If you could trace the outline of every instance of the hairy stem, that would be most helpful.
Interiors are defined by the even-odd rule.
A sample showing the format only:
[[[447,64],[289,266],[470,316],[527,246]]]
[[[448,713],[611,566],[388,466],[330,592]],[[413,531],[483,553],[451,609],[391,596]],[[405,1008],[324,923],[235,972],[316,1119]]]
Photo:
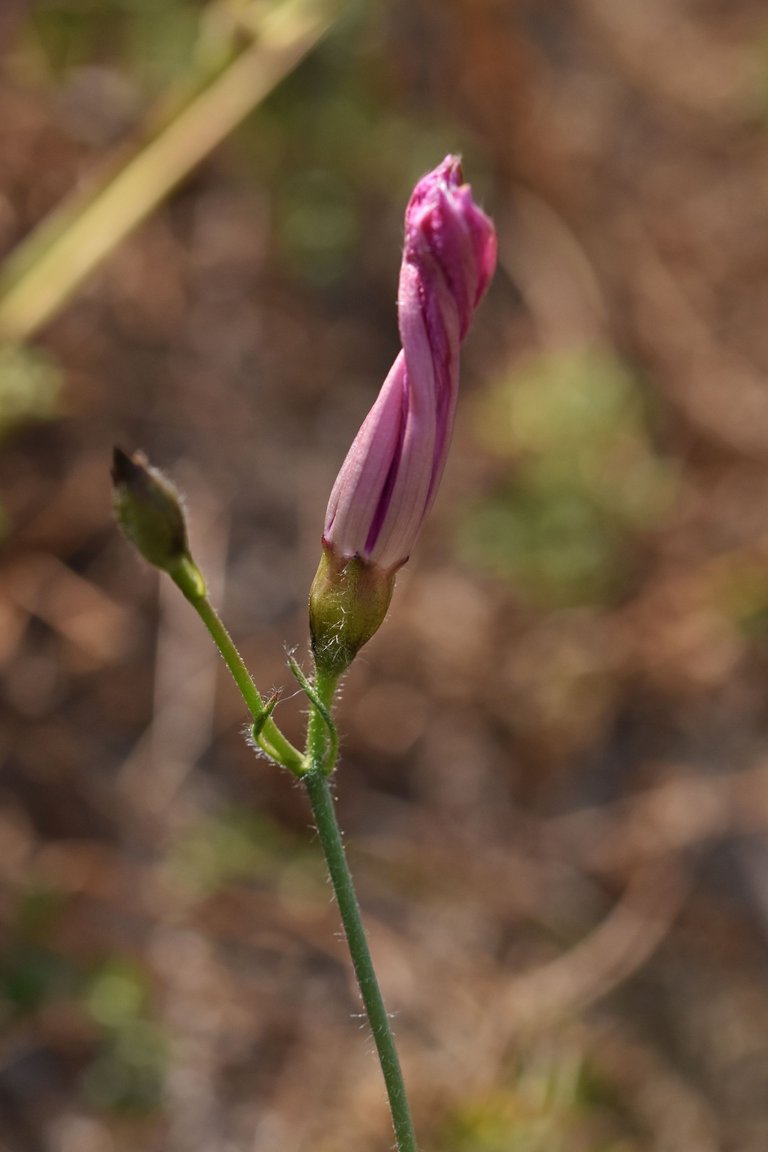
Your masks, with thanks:
[[[330,770],[326,762],[327,728],[321,716],[313,709],[308,732],[308,755],[312,766],[303,777],[338,906],[358,986],[373,1036],[387,1091],[398,1152],[417,1152],[416,1140],[401,1068],[392,1030],[376,974],[350,870],[347,861],[328,778]],[[323,702],[330,708],[337,680],[317,678],[315,686]]]
[[[269,715],[265,720],[266,705],[255,685],[251,676],[226,627],[206,596],[194,598],[187,596],[206,627],[228,668],[255,723],[260,725],[258,740],[262,748],[270,757],[297,775],[304,773],[306,764],[301,752],[290,743]]]

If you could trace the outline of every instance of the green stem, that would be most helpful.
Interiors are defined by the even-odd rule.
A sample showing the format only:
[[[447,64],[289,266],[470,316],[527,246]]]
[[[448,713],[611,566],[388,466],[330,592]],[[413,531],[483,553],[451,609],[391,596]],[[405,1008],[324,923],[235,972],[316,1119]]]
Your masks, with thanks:
[[[307,759],[311,766],[329,775],[335,770],[338,751],[338,740],[332,736],[325,718],[317,708],[313,707],[309,713],[307,732]],[[318,697],[324,706],[328,715],[332,714],[333,700],[339,677],[330,675],[318,669],[315,674],[314,687]]]
[[[339,910],[356,978],[376,1047],[386,1087],[398,1152],[418,1152],[404,1081],[389,1019],[378,982],[341,836],[328,779],[335,766],[336,746],[334,733],[316,705],[311,709],[307,735],[307,755],[303,756],[285,737],[270,716],[264,717],[268,708],[257,689],[246,666],[225,626],[205,594],[204,582],[193,562],[186,557],[169,573],[201,618],[224,660],[260,732],[258,739],[268,754],[304,780]],[[317,671],[314,688],[321,705],[330,713],[338,677]]]
[[[182,586],[183,591],[205,625],[227,666],[255,723],[263,718],[266,706],[253,681],[251,676],[226,627],[206,596],[195,597],[188,595]],[[306,767],[304,757],[286,738],[272,719],[268,717],[263,723],[258,741],[268,755],[297,775],[303,774]]]
[[[392,1031],[373,963],[350,871],[348,866],[328,780],[320,765],[316,762],[303,778],[312,807],[320,840],[333,886],[358,985],[375,1043],[387,1091],[398,1152],[417,1152],[416,1140],[402,1073]]]

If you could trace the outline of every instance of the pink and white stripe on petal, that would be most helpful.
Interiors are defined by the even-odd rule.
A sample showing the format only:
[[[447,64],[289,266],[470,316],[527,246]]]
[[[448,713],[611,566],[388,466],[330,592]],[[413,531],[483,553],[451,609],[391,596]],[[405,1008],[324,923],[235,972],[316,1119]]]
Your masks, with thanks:
[[[405,213],[405,239],[398,297],[398,314],[402,348],[346,457],[332,491],[325,520],[324,543],[341,563],[354,557],[392,572],[406,562],[439,486],[451,438],[459,381],[459,351],[474,312],[492,277],[496,260],[496,235],[492,222],[475,204],[469,186],[463,184],[459,159],[450,156],[417,183]]]

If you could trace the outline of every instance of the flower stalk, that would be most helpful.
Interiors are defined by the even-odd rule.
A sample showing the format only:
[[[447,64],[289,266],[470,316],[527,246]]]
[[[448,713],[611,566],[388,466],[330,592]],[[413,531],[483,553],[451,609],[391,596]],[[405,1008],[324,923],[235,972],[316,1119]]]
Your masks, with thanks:
[[[418,1152],[414,1128],[399,1059],[389,1018],[377,978],[341,836],[327,774],[313,767],[304,777],[303,781],[312,807],[319,838],[330,876],[361,997],[371,1029],[385,1083],[398,1152]]]
[[[112,474],[114,511],[119,525],[128,539],[149,564],[167,573],[200,617],[226,664],[251,716],[254,740],[270,759],[285,767],[295,775],[302,775],[307,769],[306,759],[282,733],[270,715],[274,704],[265,703],[227,629],[208,598],[205,580],[190,552],[185,514],[181,497],[169,479],[159,470],[150,465],[145,455],[140,452],[129,454],[116,447],[113,456]]]

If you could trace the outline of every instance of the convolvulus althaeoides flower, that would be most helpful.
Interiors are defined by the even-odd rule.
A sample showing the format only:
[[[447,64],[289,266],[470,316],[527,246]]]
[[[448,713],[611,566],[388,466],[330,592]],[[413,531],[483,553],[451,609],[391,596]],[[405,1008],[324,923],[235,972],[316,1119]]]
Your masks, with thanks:
[[[439,486],[451,438],[459,384],[459,352],[474,313],[493,275],[496,259],[496,234],[490,219],[476,206],[457,157],[450,156],[417,183],[405,212],[405,239],[398,294],[398,316],[402,348],[344,461],[329,499],[323,538],[323,553],[310,595],[310,624],[317,667],[332,676],[339,676],[383,621],[391,598],[396,572],[407,560]]]

